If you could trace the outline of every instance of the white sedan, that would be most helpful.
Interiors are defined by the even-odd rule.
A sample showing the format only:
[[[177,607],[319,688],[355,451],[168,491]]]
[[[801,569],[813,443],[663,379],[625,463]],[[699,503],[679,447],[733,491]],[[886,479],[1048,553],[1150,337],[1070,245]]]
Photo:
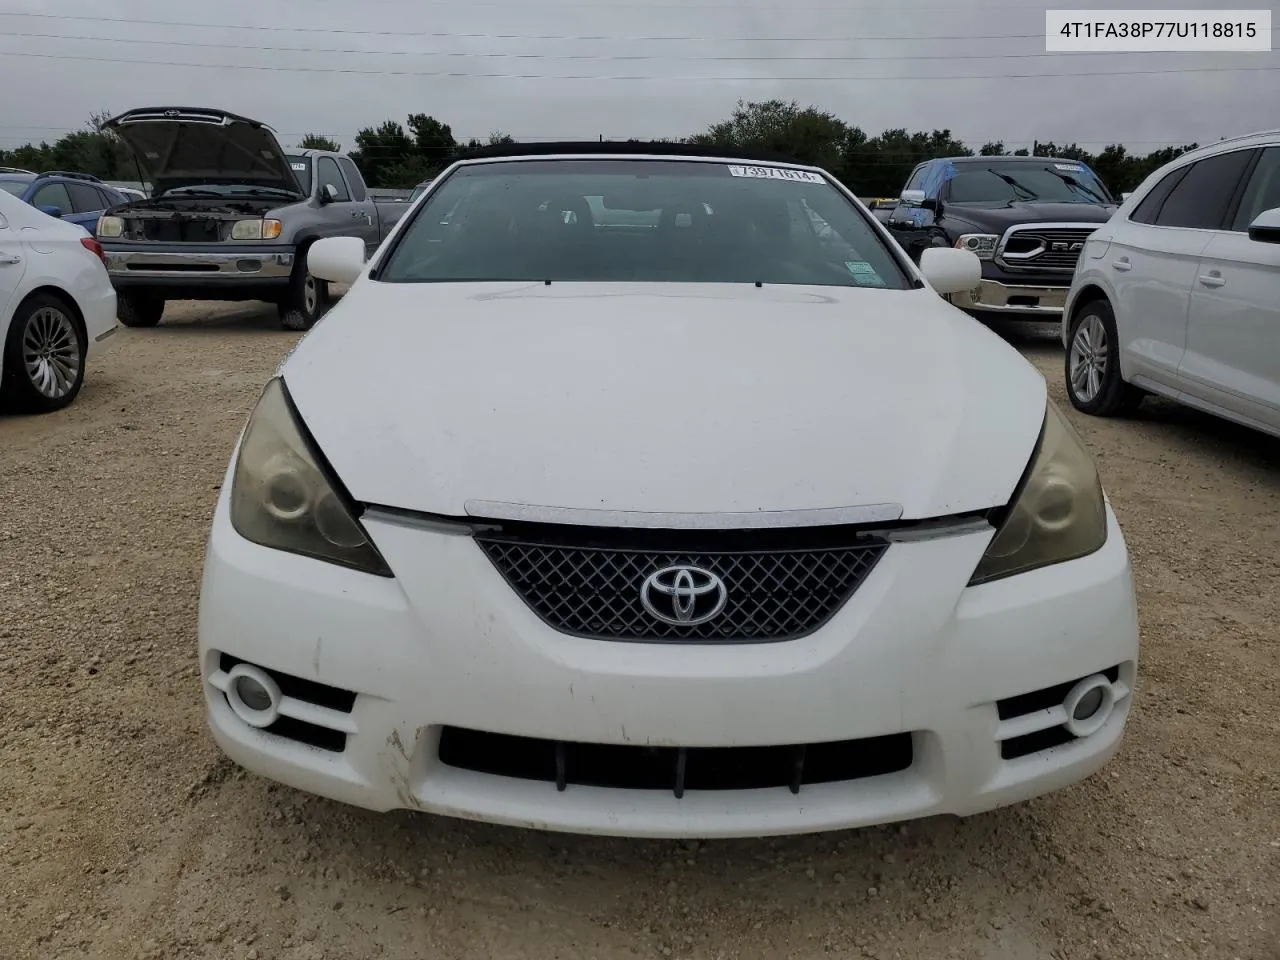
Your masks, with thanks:
[[[1009,346],[939,296],[974,285],[980,266],[968,251],[929,249],[918,268],[844,187],[817,169],[682,152],[650,156],[609,144],[572,153],[496,151],[449,168],[367,264],[359,239],[322,239],[309,252],[314,275],[353,286],[269,382],[237,445],[213,520],[199,611],[199,658],[212,735],[234,761],[263,776],[370,810],[401,808],[562,831],[660,837],[769,835],[843,828],[943,813],[968,815],[1066,786],[1098,770],[1120,745],[1133,691],[1139,640],[1128,552],[1088,452],[1046,395],[1044,379]]]
[[[1061,335],[1067,348],[1065,376],[1069,399],[1079,410],[1102,417],[1134,410],[1146,393],[1154,393],[1280,437],[1280,134],[1274,132],[1221,141],[1184,155],[1152,174],[1105,224],[1086,241],[1067,300]]]
[[[82,388],[86,359],[117,329],[115,293],[107,274],[102,247],[82,227],[50,217],[15,197],[0,191],[0,344],[0,410],[44,414],[70,405]]]

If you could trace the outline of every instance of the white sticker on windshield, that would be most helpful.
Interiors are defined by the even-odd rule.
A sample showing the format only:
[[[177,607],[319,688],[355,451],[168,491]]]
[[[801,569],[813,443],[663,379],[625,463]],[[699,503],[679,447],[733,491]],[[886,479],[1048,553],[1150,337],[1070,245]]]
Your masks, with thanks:
[[[883,287],[886,283],[869,263],[864,261],[846,261],[845,265],[850,272],[856,284]]]
[[[1056,169],[1072,172],[1083,172],[1083,167],[1078,164],[1069,164],[1055,163],[1054,165]]]
[[[729,165],[728,169],[731,176],[737,177],[775,179],[795,182],[812,183],[825,183],[824,178],[820,175],[813,172],[773,167]]]
[[[306,164],[301,162],[296,162],[291,164],[291,168],[295,171],[304,172],[307,168]]]

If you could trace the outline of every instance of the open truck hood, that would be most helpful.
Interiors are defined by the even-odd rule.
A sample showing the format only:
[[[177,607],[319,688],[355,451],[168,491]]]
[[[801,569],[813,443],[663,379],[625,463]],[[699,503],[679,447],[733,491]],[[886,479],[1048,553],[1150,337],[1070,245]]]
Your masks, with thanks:
[[[205,185],[239,185],[283,189],[302,197],[303,193],[284,153],[272,130],[261,122],[216,109],[175,107],[155,107],[134,109],[104,122],[101,127],[120,136],[136,158],[144,179],[152,181],[154,197],[177,187]]]

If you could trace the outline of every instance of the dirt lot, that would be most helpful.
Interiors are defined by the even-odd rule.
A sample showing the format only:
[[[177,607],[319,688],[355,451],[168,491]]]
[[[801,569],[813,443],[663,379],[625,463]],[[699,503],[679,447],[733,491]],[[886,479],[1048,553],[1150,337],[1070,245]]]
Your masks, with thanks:
[[[1151,402],[1135,422],[1075,421],[1097,455],[1135,559],[1144,643],[1136,710],[1121,756],[1100,775],[1063,793],[980,817],[806,838],[689,844],[566,837],[400,814],[372,816],[242,775],[221,759],[205,732],[194,654],[196,601],[206,526],[233,441],[261,387],[295,339],[277,329],[273,311],[252,306],[173,305],[163,327],[119,333],[72,409],[52,416],[0,422],[0,958],[218,958],[222,960],[362,960],[366,958],[880,957],[1024,960],[1169,957],[1280,959],[1280,444],[1167,404]],[[1014,337],[1061,398],[1061,350],[1051,340]]]

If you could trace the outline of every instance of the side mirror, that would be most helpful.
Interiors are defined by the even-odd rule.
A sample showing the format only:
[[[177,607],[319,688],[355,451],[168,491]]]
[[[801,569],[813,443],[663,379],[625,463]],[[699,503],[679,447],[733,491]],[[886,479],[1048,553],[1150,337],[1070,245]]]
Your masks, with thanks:
[[[900,195],[900,202],[913,206],[919,206],[923,204],[926,196],[924,190],[916,190],[903,190]]]
[[[332,184],[324,184],[321,188],[318,194],[318,199],[321,205],[325,205],[336,201],[338,197],[337,188]]]
[[[60,218],[63,216],[63,212],[61,208],[55,205],[43,205],[38,208],[43,213],[54,218]]]
[[[307,255],[308,270],[313,276],[326,281],[344,284],[354,283],[364,270],[366,259],[365,241],[359,237],[331,237],[318,240],[309,248]]]
[[[1248,235],[1251,240],[1267,243],[1280,243],[1280,208],[1274,208],[1260,213],[1249,226]]]
[[[981,262],[972,251],[943,247],[928,247],[922,251],[919,261],[919,269],[924,278],[937,293],[945,295],[959,293],[977,287],[981,280]]]

